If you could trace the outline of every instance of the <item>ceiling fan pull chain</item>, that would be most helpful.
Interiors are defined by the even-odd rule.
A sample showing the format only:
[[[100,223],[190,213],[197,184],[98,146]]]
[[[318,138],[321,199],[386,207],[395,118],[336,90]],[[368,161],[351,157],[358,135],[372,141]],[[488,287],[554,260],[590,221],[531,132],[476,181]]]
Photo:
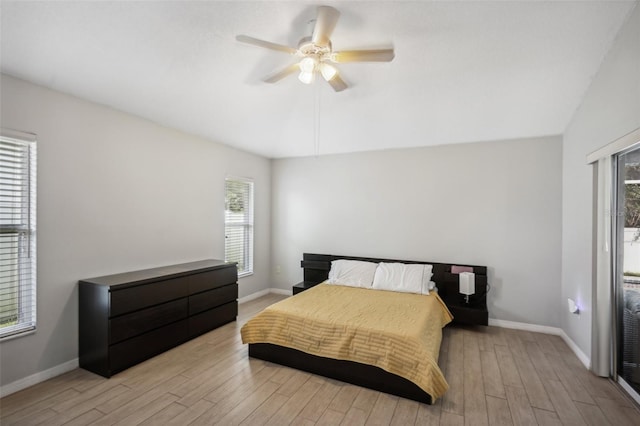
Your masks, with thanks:
[[[320,135],[320,91],[319,93],[320,88],[320,84],[315,84],[314,91],[314,152],[316,157],[320,156],[319,155]]]

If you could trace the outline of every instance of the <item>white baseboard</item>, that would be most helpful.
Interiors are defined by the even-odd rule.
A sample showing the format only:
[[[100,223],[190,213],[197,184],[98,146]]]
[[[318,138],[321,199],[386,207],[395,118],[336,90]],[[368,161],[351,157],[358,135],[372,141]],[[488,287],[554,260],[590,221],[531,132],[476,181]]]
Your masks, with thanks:
[[[570,348],[587,369],[591,369],[590,359],[578,346],[562,329],[560,336]]]
[[[538,325],[534,324],[517,322],[495,319],[489,318],[489,325],[504,328],[515,329],[540,333],[556,335],[560,335],[562,331],[560,328]]]
[[[270,289],[265,289],[248,295],[238,299],[238,304],[242,304],[258,298],[270,293]]]
[[[640,394],[632,387],[620,376],[618,376],[618,382],[620,385],[635,402],[640,405]]]
[[[289,296],[292,296],[292,290],[288,290],[276,288],[270,288],[269,291],[271,293]]]
[[[489,318],[489,325],[498,327],[522,330],[560,336],[588,370],[590,367],[590,360],[571,338],[560,328],[540,325],[516,322]]]
[[[292,291],[283,289],[275,288],[270,288],[259,291],[238,299],[238,304],[242,304],[271,293],[284,295],[288,296],[292,296]]]
[[[74,359],[59,365],[37,373],[0,387],[0,397],[3,397],[19,391],[47,380],[75,369],[79,367],[79,362],[78,357]]]

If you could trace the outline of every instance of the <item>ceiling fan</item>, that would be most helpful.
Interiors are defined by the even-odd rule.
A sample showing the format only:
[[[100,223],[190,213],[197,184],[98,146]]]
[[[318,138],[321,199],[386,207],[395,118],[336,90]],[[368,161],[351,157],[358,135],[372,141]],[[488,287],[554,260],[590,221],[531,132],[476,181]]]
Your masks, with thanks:
[[[305,84],[311,84],[318,73],[326,80],[336,92],[342,91],[348,87],[333,64],[356,62],[391,62],[395,56],[393,49],[333,51],[330,38],[340,14],[335,8],[327,6],[318,6],[317,15],[311,37],[303,37],[295,48],[239,34],[236,38],[237,41],[273,50],[287,53],[296,56],[297,62],[265,78],[264,82],[275,83],[299,70],[298,79]]]

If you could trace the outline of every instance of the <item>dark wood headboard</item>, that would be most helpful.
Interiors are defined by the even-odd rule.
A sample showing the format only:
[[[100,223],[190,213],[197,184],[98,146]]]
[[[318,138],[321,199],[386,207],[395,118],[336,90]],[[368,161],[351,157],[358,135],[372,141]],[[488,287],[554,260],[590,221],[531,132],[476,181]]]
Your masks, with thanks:
[[[301,266],[304,270],[304,281],[312,283],[318,283],[327,280],[332,261],[341,259],[367,261],[376,263],[383,262],[395,262],[413,264],[428,264],[433,265],[433,275],[432,280],[436,283],[440,297],[444,299],[452,299],[461,297],[459,293],[459,275],[451,273],[451,267],[455,265],[460,266],[471,267],[475,276],[475,295],[470,296],[470,301],[478,300],[486,296],[487,290],[487,266],[468,265],[456,263],[452,264],[436,262],[405,260],[374,258],[336,255],[304,253]]]

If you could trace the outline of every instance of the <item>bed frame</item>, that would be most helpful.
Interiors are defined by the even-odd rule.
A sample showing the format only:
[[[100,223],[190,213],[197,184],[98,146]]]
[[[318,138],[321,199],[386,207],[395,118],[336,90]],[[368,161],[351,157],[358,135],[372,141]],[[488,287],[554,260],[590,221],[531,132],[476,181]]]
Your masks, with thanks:
[[[386,371],[378,367],[350,361],[327,358],[313,355],[297,350],[272,344],[260,343],[249,344],[249,356],[272,362],[316,374],[428,404],[432,404],[432,397],[411,381]],[[376,262],[396,262],[416,264],[433,264],[433,280],[437,285],[440,297],[445,301],[449,300],[456,301],[461,297],[458,293],[458,274],[451,274],[451,264],[435,262],[415,261],[304,253],[301,265],[304,270],[304,280],[307,285],[314,285],[326,280],[333,260],[343,259]],[[483,266],[456,264],[453,265],[472,267],[476,277],[476,298],[485,297],[487,286],[487,268]]]

